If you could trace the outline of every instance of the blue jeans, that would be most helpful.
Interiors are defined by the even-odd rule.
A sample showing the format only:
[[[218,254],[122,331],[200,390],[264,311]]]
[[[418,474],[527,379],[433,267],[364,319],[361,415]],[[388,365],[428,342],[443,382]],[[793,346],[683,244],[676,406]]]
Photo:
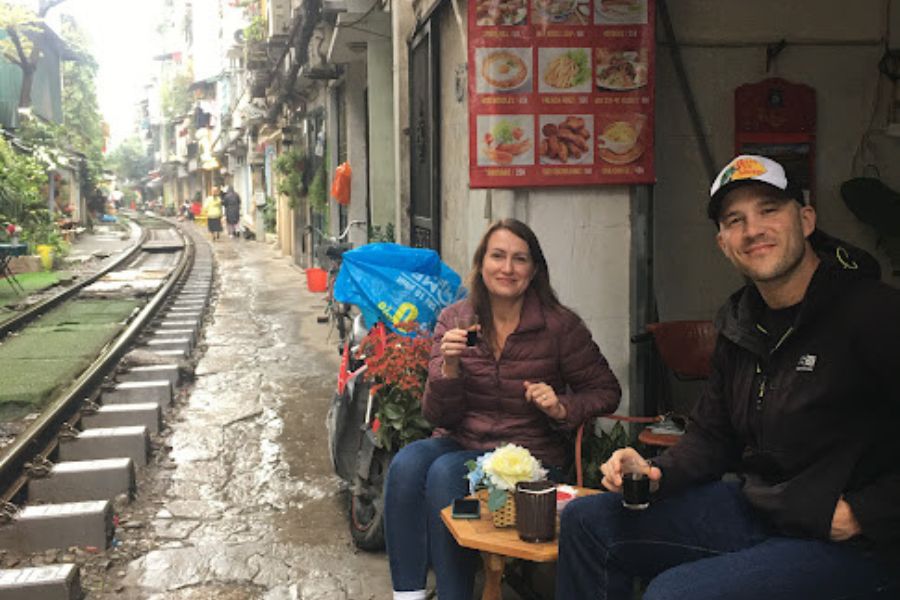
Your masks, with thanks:
[[[435,571],[439,600],[471,600],[475,572],[478,562],[477,552],[460,547],[442,522],[439,512],[455,499],[468,494],[465,462],[478,456],[484,452],[464,450],[457,442],[447,438],[431,438],[412,443],[402,448],[392,460],[388,473],[385,492],[385,534],[394,591],[409,591],[424,590],[429,566]]]
[[[818,600],[895,598],[898,590],[892,587],[888,569],[851,544],[770,535],[761,519],[744,498],[737,483],[717,482],[698,486],[679,495],[655,502],[646,511],[632,511],[621,506],[621,494],[609,493],[572,501],[561,514],[556,600],[631,599],[633,577],[651,579],[643,600],[706,599],[751,600]]]

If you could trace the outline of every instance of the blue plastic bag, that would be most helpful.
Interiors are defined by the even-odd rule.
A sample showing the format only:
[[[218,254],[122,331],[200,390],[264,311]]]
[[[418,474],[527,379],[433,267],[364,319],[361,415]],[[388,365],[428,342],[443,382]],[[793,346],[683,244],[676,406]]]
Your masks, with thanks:
[[[409,247],[391,243],[371,243],[344,253],[340,270],[335,283],[334,294],[336,300],[358,306],[369,326],[380,320],[395,332],[397,324],[413,322],[431,331],[441,310],[466,295],[460,276],[440,260],[439,255],[434,250]]]

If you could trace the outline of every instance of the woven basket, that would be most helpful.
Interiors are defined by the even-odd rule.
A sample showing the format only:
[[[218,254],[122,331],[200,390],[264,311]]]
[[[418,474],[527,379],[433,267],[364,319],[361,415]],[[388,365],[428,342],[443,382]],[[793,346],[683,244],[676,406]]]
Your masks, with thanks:
[[[500,528],[515,527],[516,515],[514,499],[514,494],[508,491],[506,501],[502,507],[495,511],[491,512],[493,527]],[[476,494],[480,501],[486,506],[488,506],[489,490],[485,489],[479,489]]]

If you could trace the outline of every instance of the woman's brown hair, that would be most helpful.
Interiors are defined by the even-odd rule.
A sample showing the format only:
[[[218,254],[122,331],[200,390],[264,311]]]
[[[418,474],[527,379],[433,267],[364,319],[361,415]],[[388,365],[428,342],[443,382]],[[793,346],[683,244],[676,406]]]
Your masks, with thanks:
[[[494,332],[490,297],[481,275],[481,271],[491,234],[502,229],[507,230],[527,243],[535,271],[528,289],[534,290],[543,308],[553,310],[561,305],[550,283],[548,266],[539,242],[535,234],[528,225],[516,219],[508,218],[494,222],[483,235],[474,253],[471,270],[468,276],[469,299],[479,319],[483,336],[493,348]]]

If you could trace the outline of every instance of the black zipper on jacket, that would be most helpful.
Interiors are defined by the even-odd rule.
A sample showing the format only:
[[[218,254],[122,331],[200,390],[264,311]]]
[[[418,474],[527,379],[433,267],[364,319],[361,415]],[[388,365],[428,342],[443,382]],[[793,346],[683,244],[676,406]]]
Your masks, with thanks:
[[[758,375],[761,375],[758,386],[754,405],[756,414],[758,415],[759,447],[761,449],[765,447],[764,442],[764,430],[762,420],[762,413],[765,406],[765,397],[768,391],[768,366],[771,362],[771,358],[774,354],[783,344],[793,331],[793,326],[790,326],[784,333],[774,346],[769,352],[769,356],[770,360],[766,362],[766,369],[762,368],[758,360],[756,364],[756,371]],[[761,325],[757,324],[757,328],[768,335],[768,333]]]
[[[768,373],[762,368],[757,360],[756,369],[757,374],[763,374],[757,389],[756,410],[762,410],[763,405],[763,401],[767,391]],[[770,358],[777,351],[793,331],[792,325],[784,333],[775,345],[769,352]],[[769,334],[761,325],[757,325],[757,328],[764,333]]]

